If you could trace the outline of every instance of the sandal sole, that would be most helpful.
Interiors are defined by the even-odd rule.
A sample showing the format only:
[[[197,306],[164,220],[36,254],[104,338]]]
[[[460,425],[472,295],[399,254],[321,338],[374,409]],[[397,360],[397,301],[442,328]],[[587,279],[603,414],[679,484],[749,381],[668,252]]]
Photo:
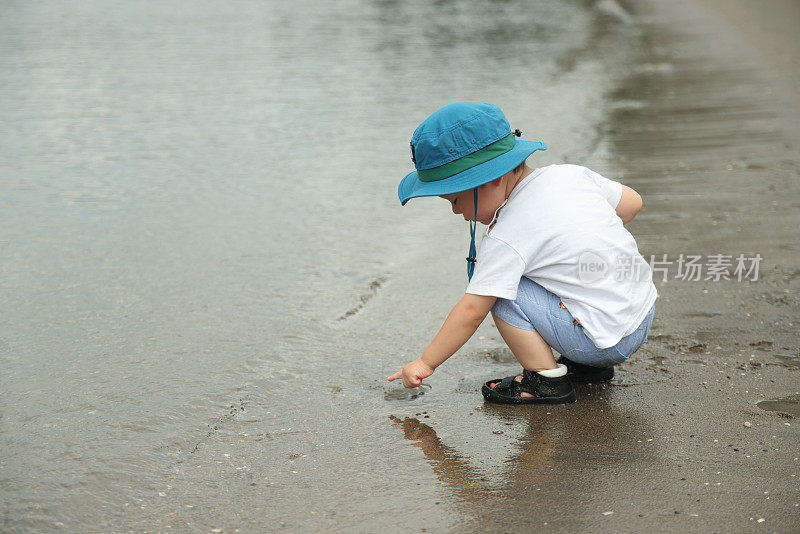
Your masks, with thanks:
[[[498,382],[498,380],[489,380],[482,386],[481,391],[485,401],[499,404],[522,405],[532,404],[539,405],[552,405],[573,403],[577,401],[577,397],[573,389],[569,394],[558,397],[509,397],[497,394],[489,384]]]

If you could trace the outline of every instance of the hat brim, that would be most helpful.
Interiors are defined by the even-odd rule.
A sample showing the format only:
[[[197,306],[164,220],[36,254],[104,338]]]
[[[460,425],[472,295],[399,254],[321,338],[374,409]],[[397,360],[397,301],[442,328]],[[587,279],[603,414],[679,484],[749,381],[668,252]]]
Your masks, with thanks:
[[[477,187],[492,181],[508,173],[525,160],[535,151],[548,149],[544,142],[517,140],[513,149],[497,157],[444,179],[431,182],[424,182],[419,179],[416,171],[411,172],[404,177],[398,188],[398,195],[402,205],[412,198],[431,196],[440,196],[456,193]]]

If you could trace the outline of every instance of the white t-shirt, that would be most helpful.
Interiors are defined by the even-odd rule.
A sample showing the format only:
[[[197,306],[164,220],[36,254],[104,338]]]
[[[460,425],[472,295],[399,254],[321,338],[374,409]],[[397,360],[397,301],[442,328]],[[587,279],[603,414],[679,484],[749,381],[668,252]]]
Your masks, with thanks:
[[[481,244],[473,276],[466,293],[515,300],[520,279],[525,276],[557,295],[596,346],[602,349],[616,345],[621,338],[635,331],[658,298],[650,267],[638,251],[636,243],[615,211],[622,194],[622,185],[579,165],[551,165],[534,171],[516,185]]]

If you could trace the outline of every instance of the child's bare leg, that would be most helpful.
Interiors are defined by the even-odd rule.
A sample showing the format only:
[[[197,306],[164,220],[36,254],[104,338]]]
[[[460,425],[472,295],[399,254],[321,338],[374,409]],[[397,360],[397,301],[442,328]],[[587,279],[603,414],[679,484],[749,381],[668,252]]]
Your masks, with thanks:
[[[551,348],[544,340],[538,332],[526,330],[512,326],[492,314],[496,326],[506,344],[524,369],[531,371],[539,371],[558,368]],[[530,394],[522,392],[522,396],[531,396]],[[522,377],[518,376],[516,381],[521,381]],[[491,387],[497,385],[492,383]]]
[[[544,340],[538,332],[526,330],[512,326],[492,314],[495,324],[503,339],[523,368],[532,371],[539,371],[558,368],[551,348]]]

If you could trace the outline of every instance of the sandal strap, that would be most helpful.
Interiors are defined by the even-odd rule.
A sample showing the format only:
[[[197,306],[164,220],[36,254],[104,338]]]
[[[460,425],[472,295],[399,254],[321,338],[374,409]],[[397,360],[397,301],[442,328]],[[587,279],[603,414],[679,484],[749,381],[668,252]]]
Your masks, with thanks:
[[[518,375],[513,375],[502,379],[493,389],[499,393],[502,393],[507,396],[514,397],[521,397],[523,392],[536,396],[533,389],[526,383],[526,379],[523,374],[523,380],[519,381],[515,380]]]
[[[511,391],[513,387],[515,380],[515,376],[504,377],[494,388],[493,387],[494,391],[502,392],[506,393]]]
[[[522,382],[532,389],[534,389],[540,384],[541,380],[541,375],[535,372],[524,369],[522,375],[523,377]]]

